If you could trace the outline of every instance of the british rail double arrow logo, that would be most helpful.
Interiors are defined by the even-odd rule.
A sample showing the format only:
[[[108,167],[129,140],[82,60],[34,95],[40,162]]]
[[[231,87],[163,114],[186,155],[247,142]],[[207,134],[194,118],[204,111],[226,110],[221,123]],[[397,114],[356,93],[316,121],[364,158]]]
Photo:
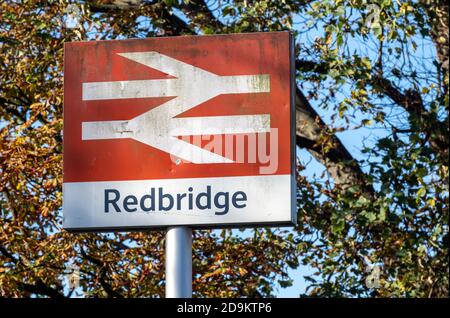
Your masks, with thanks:
[[[129,120],[82,122],[82,140],[93,140],[127,138],[135,140],[190,162],[198,164],[215,163],[233,163],[233,160],[218,155],[179,139],[178,136],[221,134],[253,133],[270,132],[270,114],[217,116],[174,118],[178,115],[221,94],[238,94],[270,92],[270,78],[267,74],[251,75],[221,76],[157,52],[147,52],[117,53],[123,57],[175,77],[168,79],[138,80],[102,82],[88,82],[82,83],[82,101],[125,99],[160,97],[174,97],[168,101],[156,107]]]

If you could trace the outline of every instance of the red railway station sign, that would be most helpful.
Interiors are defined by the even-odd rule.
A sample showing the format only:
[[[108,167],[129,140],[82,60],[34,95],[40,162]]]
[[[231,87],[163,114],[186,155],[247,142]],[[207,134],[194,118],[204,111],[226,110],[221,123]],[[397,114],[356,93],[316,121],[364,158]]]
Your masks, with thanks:
[[[64,168],[63,201],[64,227],[69,230],[122,230],[156,228],[180,225],[196,227],[240,227],[246,225],[281,225],[295,223],[295,124],[293,56],[293,40],[289,32],[177,37],[66,43],[64,66]]]

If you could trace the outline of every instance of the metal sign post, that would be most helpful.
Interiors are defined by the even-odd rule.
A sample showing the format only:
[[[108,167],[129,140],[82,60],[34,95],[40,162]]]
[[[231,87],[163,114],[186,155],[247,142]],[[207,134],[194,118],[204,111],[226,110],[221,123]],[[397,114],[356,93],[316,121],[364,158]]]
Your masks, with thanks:
[[[192,298],[192,232],[191,228],[184,226],[170,227],[166,234],[166,261],[166,291],[165,289],[166,298]]]

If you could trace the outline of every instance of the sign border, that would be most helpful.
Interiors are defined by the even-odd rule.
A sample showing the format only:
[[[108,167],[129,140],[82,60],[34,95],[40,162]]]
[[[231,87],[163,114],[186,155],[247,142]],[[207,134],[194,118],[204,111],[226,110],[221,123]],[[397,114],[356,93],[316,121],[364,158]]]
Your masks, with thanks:
[[[297,198],[296,175],[297,171],[296,150],[296,107],[295,103],[296,97],[296,82],[295,59],[295,38],[293,32],[289,31],[276,31],[268,33],[288,33],[289,37],[290,93],[290,151],[291,167],[290,176],[291,182],[290,186],[291,192],[291,219],[286,221],[274,222],[245,222],[227,223],[222,225],[216,224],[182,224],[158,226],[147,225],[143,226],[129,226],[107,227],[91,227],[69,228],[63,227],[64,230],[73,233],[89,233],[96,232],[100,233],[117,232],[159,231],[175,226],[186,226],[193,229],[227,229],[240,228],[263,227],[281,227],[296,226],[298,221],[297,218]],[[232,35],[252,35],[263,32],[252,32],[250,33],[216,34],[212,35],[203,35],[203,37],[208,37]],[[190,36],[161,37],[161,38],[194,37],[198,37],[198,35]],[[140,38],[132,38],[127,40],[143,40]],[[75,43],[92,42],[90,41],[76,41]],[[67,44],[75,42],[66,42],[64,46],[64,52]],[[95,42],[104,42],[110,40],[101,40]],[[64,77],[63,83],[65,89],[66,85]],[[62,211],[64,221],[64,208]]]

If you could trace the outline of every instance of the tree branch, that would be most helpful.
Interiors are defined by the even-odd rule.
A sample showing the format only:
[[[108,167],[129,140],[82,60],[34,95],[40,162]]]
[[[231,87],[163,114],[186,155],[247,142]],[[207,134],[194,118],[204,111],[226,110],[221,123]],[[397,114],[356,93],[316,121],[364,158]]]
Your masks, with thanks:
[[[100,284],[105,291],[108,295],[109,297],[122,298],[123,298],[123,295],[122,295],[118,292],[112,288],[111,284],[110,284],[106,281],[107,277],[106,273],[107,273],[106,269],[105,264],[102,260],[96,258],[89,255],[85,252],[83,247],[80,248],[81,251],[81,255],[87,260],[100,268],[99,271],[98,276],[100,283]]]
[[[329,66],[325,63],[321,63],[309,60],[301,59],[296,59],[295,65],[297,70],[303,72],[313,72],[321,74],[327,74],[329,70]]]
[[[17,118],[22,122],[26,122],[26,117],[23,113],[18,110],[16,105],[13,105],[9,103],[9,101],[2,97],[0,97],[0,106],[3,111],[8,114]]]
[[[36,283],[32,284],[21,282],[17,283],[20,288],[29,293],[48,296],[54,298],[65,298],[63,294],[58,290],[46,285],[39,277]],[[0,246],[0,251],[3,255],[9,259],[15,264],[20,264],[26,267],[21,260],[16,258],[2,246]]]
[[[431,27],[431,37],[435,45],[436,49],[437,56],[442,68],[446,72],[448,77],[449,67],[449,5],[447,1],[443,0],[430,0],[426,1],[424,0],[419,1],[422,5],[428,17]]]
[[[359,186],[361,191],[369,197],[373,196],[374,190],[371,184],[366,181],[366,177],[364,173],[360,168],[356,161],[336,135],[331,135],[331,143],[332,147],[328,150],[324,150],[320,144],[319,139],[323,134],[327,132],[328,128],[306,98],[301,91],[297,88],[296,93],[296,104],[297,112],[296,125],[297,145],[308,150],[316,159],[324,165],[336,184],[345,189],[354,185]]]
[[[382,75],[378,74],[373,77],[372,86],[395,102],[398,105],[402,107],[410,113],[414,113],[420,115],[425,111],[422,99],[420,93],[415,90],[410,89],[402,93],[399,88],[395,87],[393,83],[387,79],[382,77]]]
[[[153,0],[153,1],[129,0],[111,0],[100,4],[89,0],[89,3],[91,12],[101,13],[118,11],[119,10],[134,10],[145,6],[149,7],[152,15],[159,20],[162,20],[162,28],[166,33],[168,35],[195,34],[189,27],[186,22],[181,19],[170,10],[168,10],[167,6],[164,2]]]
[[[224,28],[225,26],[222,22],[215,17],[204,0],[191,0],[186,3],[185,1],[181,1],[178,8],[182,10],[190,20],[201,27],[203,25],[209,25],[207,26],[216,30],[216,31]]]
[[[421,130],[426,133],[430,145],[434,152],[442,156],[444,162],[448,165],[449,147],[449,125],[448,120],[443,122],[438,119],[435,114],[428,112],[425,108],[421,95],[418,91],[410,89],[403,92],[390,81],[378,74],[373,77],[373,87],[388,97],[398,105],[404,108],[409,113],[412,123],[417,122]]]
[[[190,29],[187,23],[174,14],[172,11],[169,11],[164,3],[159,4],[160,8],[156,7],[154,9],[155,14],[160,17],[163,21],[162,27],[167,35],[177,35],[188,34],[195,35],[195,32]]]
[[[421,94],[416,90],[412,89],[408,89],[403,92],[390,81],[377,72],[368,83],[370,85],[380,93],[392,100],[396,104],[404,109],[412,116],[411,121],[416,120],[412,117],[415,117],[421,128],[426,134],[431,147],[435,153],[440,154],[448,166],[449,146],[449,141],[448,136],[449,130],[448,121],[443,122],[438,119],[434,114],[430,114],[426,109],[423,102]],[[329,69],[325,63],[317,63],[313,61],[299,59],[295,61],[297,69],[304,72],[313,72],[321,74],[327,74]]]
[[[18,284],[21,288],[27,292],[34,294],[43,295],[48,296],[54,298],[65,298],[65,297],[61,292],[46,285],[40,280],[38,280],[36,284],[31,284],[19,282]]]
[[[91,12],[100,13],[110,12],[120,10],[128,10],[137,9],[139,8],[142,1],[140,0],[110,0],[108,1],[101,1],[100,3],[97,1],[89,1],[90,8]]]

